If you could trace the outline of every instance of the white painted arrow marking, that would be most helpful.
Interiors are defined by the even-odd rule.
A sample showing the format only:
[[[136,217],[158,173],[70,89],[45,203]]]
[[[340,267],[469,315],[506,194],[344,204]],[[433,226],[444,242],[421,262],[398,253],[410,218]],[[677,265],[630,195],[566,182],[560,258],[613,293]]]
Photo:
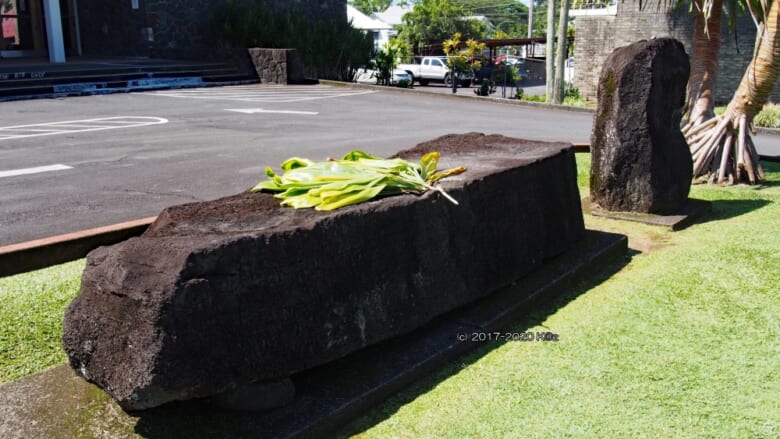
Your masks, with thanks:
[[[246,109],[225,109],[225,111],[230,111],[243,113],[247,114],[262,113],[291,114],[306,115],[318,115],[318,112],[301,111],[285,110],[267,110],[260,108],[248,108]]]

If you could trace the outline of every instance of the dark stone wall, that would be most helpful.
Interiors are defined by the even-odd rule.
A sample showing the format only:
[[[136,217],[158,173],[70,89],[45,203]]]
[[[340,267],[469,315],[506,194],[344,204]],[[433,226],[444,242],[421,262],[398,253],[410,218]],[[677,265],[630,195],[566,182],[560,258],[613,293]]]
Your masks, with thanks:
[[[83,54],[87,56],[138,56],[199,59],[212,59],[218,57],[218,43],[214,37],[210,22],[213,11],[227,0],[139,0],[139,9],[133,11],[130,0],[109,3],[102,0],[79,0],[78,5]],[[346,0],[266,0],[266,4],[276,8],[300,8],[307,12],[312,19],[328,19],[342,16],[346,21]]]
[[[650,0],[644,2],[643,10],[639,10],[639,2],[628,0],[618,3],[618,16],[585,16],[575,17],[576,33],[575,51],[576,65],[573,82],[585,100],[596,101],[599,74],[606,59],[613,50],[643,39],[670,37],[680,40],[684,44],[687,54],[691,54],[694,25],[694,16],[688,12],[688,3],[678,8],[664,6],[664,0]],[[755,37],[755,27],[750,16],[742,16],[738,18],[735,37],[735,30],[728,27],[724,13],[722,45],[720,53],[720,63],[715,96],[718,103],[727,103],[733,95],[752,56]],[[777,87],[769,99],[775,102],[780,101],[780,91]]]
[[[256,48],[249,48],[248,52],[258,78],[263,83],[277,84],[300,83],[304,82],[305,78],[303,62],[299,54],[296,49],[278,49]]]
[[[140,0],[139,9],[135,10],[131,9],[131,1],[127,0],[118,3],[101,0],[79,0],[77,4],[80,36],[83,56],[148,56],[148,45],[141,31],[145,27],[143,7],[145,0]]]

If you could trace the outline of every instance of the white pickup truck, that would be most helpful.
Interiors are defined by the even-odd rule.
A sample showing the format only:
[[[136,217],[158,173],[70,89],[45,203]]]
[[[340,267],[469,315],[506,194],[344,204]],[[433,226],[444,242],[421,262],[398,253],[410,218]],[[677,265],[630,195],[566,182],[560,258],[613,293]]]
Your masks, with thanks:
[[[419,64],[399,64],[396,68],[406,71],[411,77],[412,83],[417,80],[422,86],[426,86],[430,81],[443,82],[449,86],[451,86],[452,75],[450,74],[450,70],[447,64],[447,58],[443,56],[427,56],[422,58]],[[458,74],[457,79],[459,84],[464,87],[469,87],[473,78],[473,74]]]

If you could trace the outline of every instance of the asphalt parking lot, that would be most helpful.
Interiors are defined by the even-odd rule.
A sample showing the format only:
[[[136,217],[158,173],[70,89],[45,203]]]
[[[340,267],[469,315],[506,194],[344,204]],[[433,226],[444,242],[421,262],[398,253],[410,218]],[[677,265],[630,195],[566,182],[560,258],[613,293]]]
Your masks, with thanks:
[[[592,119],[591,113],[563,111],[538,106],[502,105],[477,99],[460,99],[442,95],[321,85],[305,86],[253,85],[215,88],[170,90],[151,92],[7,102],[0,103],[0,189],[0,246],[156,215],[165,206],[220,197],[243,191],[264,178],[264,166],[275,166],[292,155],[323,159],[357,149],[386,156],[447,133],[484,132],[537,140],[572,142],[589,142]]]

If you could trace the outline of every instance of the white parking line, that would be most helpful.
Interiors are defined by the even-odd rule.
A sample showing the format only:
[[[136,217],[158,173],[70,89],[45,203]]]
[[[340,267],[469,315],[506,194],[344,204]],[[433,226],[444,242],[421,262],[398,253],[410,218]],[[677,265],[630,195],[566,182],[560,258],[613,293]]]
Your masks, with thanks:
[[[55,164],[57,165],[44,166],[29,168],[13,170],[5,171],[0,171],[0,178],[9,177],[32,174],[55,171],[73,169],[71,166],[60,164]]]
[[[227,100],[245,102],[287,103],[354,96],[375,93],[375,91],[348,90],[342,87],[337,87],[317,85],[301,86],[281,86],[261,85],[259,86],[242,86],[211,88],[150,92],[152,95],[179,98],[214,100]]]
[[[248,114],[261,113],[284,114],[309,115],[318,115],[318,112],[303,111],[283,110],[267,110],[260,108],[249,108],[245,109],[225,109],[225,111],[238,112]]]
[[[5,140],[61,134],[67,134],[124,128],[137,127],[167,123],[168,119],[156,117],[128,116],[119,116],[115,117],[88,119],[35,124],[0,127],[0,141]]]

